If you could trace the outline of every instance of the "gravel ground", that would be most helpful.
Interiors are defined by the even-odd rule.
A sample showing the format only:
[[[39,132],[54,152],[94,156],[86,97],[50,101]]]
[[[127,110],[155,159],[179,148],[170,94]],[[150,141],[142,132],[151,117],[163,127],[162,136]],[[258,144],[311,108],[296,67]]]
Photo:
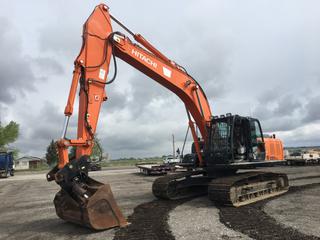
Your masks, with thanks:
[[[170,228],[176,240],[192,240],[196,239],[201,240],[215,239],[219,240],[230,239],[250,239],[249,237],[238,232],[234,231],[226,226],[220,222],[219,217],[219,211],[212,203],[207,197],[201,197],[188,202],[179,206],[172,211],[171,210],[169,221]]]
[[[216,207],[205,197],[199,198],[185,203],[170,212],[169,224],[172,232],[176,240],[207,239],[248,239],[252,238],[259,239],[314,239],[310,235],[318,236],[320,220],[320,184],[306,190],[292,192],[282,196],[256,204],[240,208],[224,207],[222,206]],[[290,185],[296,187],[316,183],[320,183],[320,166],[308,166],[306,167],[282,167],[259,169],[264,171],[283,172],[288,174]],[[300,210],[296,211],[295,207],[285,204],[289,202],[295,202],[295,206],[299,205]],[[298,196],[304,201],[296,201]],[[294,227],[294,229],[284,229],[287,227]],[[306,234],[299,234],[300,231]],[[269,212],[270,205],[272,207]],[[313,228],[313,231],[308,230]]]
[[[233,209],[223,209],[215,206],[205,197],[190,200],[169,202],[155,200],[151,191],[152,182],[156,177],[145,177],[138,174],[136,169],[118,169],[95,172],[91,175],[99,181],[111,184],[116,199],[125,216],[129,218],[131,225],[122,229],[117,228],[105,231],[97,232],[62,221],[56,215],[52,201],[56,192],[60,189],[55,183],[47,183],[43,174],[19,174],[11,178],[0,180],[0,239],[127,239],[231,239],[249,239],[248,235],[258,239],[270,239],[261,234],[264,219],[271,222],[272,230],[280,229],[278,234],[281,240],[281,231],[287,227],[289,232],[297,231],[305,239],[317,239],[311,235],[319,237],[320,209],[320,184],[304,189],[304,185],[315,183],[320,183],[320,166],[313,167],[281,167],[266,169],[277,172],[284,172],[289,175],[290,183],[296,190],[302,186],[299,191],[292,191],[288,194],[268,201],[262,204],[245,209],[238,212]],[[256,231],[251,235],[240,226],[260,224],[256,227],[251,227],[250,231]],[[235,215],[239,213],[238,218],[231,218],[235,225],[230,224],[225,220]],[[253,222],[246,216],[256,216],[257,221]]]
[[[0,239],[5,239],[9,240],[14,239],[113,239],[116,229],[112,229],[107,231],[95,232],[85,228],[69,223],[63,221],[56,216],[54,207],[52,202],[55,194],[59,189],[59,186],[54,183],[48,183],[45,179],[45,174],[37,174],[27,175],[23,174],[6,179],[0,179],[0,197],[1,201],[0,210]],[[92,175],[99,181],[111,184],[114,195],[125,216],[127,217],[132,214],[135,207],[140,204],[154,200],[151,190],[151,186],[154,178],[150,177],[142,177],[135,173],[137,169],[118,170],[95,172]]]
[[[273,217],[278,222],[288,227],[294,228],[305,234],[320,237],[320,192],[320,186],[317,186],[288,195],[281,197],[269,202],[265,205],[264,210],[268,215]]]
[[[229,227],[233,229],[249,236],[254,239],[261,240],[320,240],[315,236],[310,235],[312,234],[305,234],[294,228],[288,227],[277,221],[263,211],[265,204],[271,200],[265,200],[259,202],[238,208],[234,208],[225,206],[218,206],[220,211],[220,221]],[[273,198],[271,202],[283,196],[287,196],[293,194],[291,193],[300,192],[304,189],[309,189],[315,187],[320,187],[320,183],[301,186],[296,186],[290,187],[289,191],[284,195]],[[316,226],[319,224],[315,221],[314,226]]]

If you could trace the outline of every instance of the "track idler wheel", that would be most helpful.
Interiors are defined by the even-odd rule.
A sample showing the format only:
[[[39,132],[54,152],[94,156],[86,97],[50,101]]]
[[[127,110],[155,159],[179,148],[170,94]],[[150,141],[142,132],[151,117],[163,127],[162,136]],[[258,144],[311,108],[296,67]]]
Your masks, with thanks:
[[[57,214],[61,219],[88,227],[95,230],[102,230],[119,226],[126,226],[127,222],[117,204],[115,200],[109,184],[104,184],[94,180],[88,176],[88,157],[84,156],[77,160],[73,160],[60,170],[56,172],[55,177],[56,182],[61,186],[61,190],[56,195],[54,199],[54,203]],[[50,178],[50,172],[47,177]]]

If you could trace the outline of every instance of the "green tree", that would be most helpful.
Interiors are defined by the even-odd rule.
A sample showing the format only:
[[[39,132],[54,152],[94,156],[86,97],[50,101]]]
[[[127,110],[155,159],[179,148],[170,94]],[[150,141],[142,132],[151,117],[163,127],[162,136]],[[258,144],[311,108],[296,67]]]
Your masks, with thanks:
[[[92,152],[90,156],[91,160],[102,160],[101,157],[102,159],[103,150],[101,146],[100,141],[98,138],[95,138],[94,141],[94,147],[92,148]],[[72,146],[69,151],[69,159],[71,159],[75,158],[76,154],[76,147],[74,146]]]
[[[75,158],[76,156],[76,148],[77,147],[73,146],[69,149],[69,160],[71,160]]]
[[[0,149],[4,149],[5,150],[8,144],[16,141],[19,135],[19,124],[13,121],[11,121],[8,125],[4,126],[1,125],[1,121],[0,124]]]
[[[101,161],[102,159],[103,152],[103,148],[101,147],[100,140],[96,137],[94,140],[94,145],[92,151],[91,156],[90,156],[92,160],[97,160]]]
[[[53,166],[57,164],[58,160],[58,155],[56,147],[56,144],[53,139],[49,145],[48,144],[46,156],[47,163],[49,166]]]

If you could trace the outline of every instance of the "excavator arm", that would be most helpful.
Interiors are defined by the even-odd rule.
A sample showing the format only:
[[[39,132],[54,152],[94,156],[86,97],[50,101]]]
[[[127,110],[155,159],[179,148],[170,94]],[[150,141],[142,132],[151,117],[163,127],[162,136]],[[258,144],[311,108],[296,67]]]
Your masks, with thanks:
[[[166,57],[139,34],[134,34],[110,14],[107,5],[101,4],[96,7],[83,26],[83,43],[79,54],[74,63],[74,71],[69,96],[65,110],[65,121],[61,138],[57,143],[59,159],[58,165],[48,173],[47,178],[48,182],[54,180],[61,186],[61,190],[56,194],[54,201],[57,214],[60,218],[96,229],[104,229],[117,226],[125,226],[127,223],[115,201],[109,185],[97,182],[88,176],[88,162],[93,146],[101,106],[103,101],[107,101],[106,86],[114,81],[116,74],[108,80],[109,67],[112,57],[115,65],[115,74],[117,70],[116,58],[120,58],[174,93],[184,102],[200,166],[204,165],[199,142],[200,137],[195,129],[198,128],[203,142],[207,140],[207,131],[211,118],[211,111],[205,94],[195,79],[190,76],[185,69]],[[76,139],[70,139],[66,137],[69,120],[73,113],[73,107],[79,89],[78,129]],[[139,44],[133,43],[128,37],[121,33],[113,31],[111,23],[112,19],[126,30]],[[76,146],[76,159],[69,159],[68,150],[69,146]]]
[[[120,58],[174,93],[184,102],[187,112],[190,127],[195,144],[197,154],[201,165],[203,164],[197,134],[196,134],[194,122],[198,128],[204,141],[207,139],[207,124],[210,124],[211,112],[210,107],[204,92],[197,82],[186,71],[186,70],[166,57],[155,48],[139,34],[134,34],[129,30],[129,32],[140,45],[135,44],[127,37],[123,34],[118,32],[113,32],[111,21],[113,19],[124,27],[120,22],[110,15],[106,5],[102,4],[97,6],[84,25],[83,32],[83,44],[79,55],[75,61],[75,69],[73,75],[72,83],[67,104],[65,111],[66,118],[61,140],[58,141],[59,157],[59,169],[69,162],[68,155],[68,146],[77,146],[76,158],[78,159],[84,155],[90,155],[93,145],[93,141],[102,102],[108,99],[105,90],[105,86],[114,80],[107,80],[111,56]],[[73,108],[78,86],[80,84],[79,103],[78,128],[77,139],[69,140],[65,138],[69,119],[73,112]]]

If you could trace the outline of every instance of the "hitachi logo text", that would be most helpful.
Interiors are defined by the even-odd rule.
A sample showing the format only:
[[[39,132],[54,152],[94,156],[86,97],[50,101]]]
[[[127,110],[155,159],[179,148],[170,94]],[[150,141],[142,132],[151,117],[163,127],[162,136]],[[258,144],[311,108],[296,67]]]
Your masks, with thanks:
[[[150,58],[146,56],[134,49],[132,49],[132,54],[137,57],[141,59],[141,60],[154,67],[155,68],[157,68],[157,63],[152,61]]]

